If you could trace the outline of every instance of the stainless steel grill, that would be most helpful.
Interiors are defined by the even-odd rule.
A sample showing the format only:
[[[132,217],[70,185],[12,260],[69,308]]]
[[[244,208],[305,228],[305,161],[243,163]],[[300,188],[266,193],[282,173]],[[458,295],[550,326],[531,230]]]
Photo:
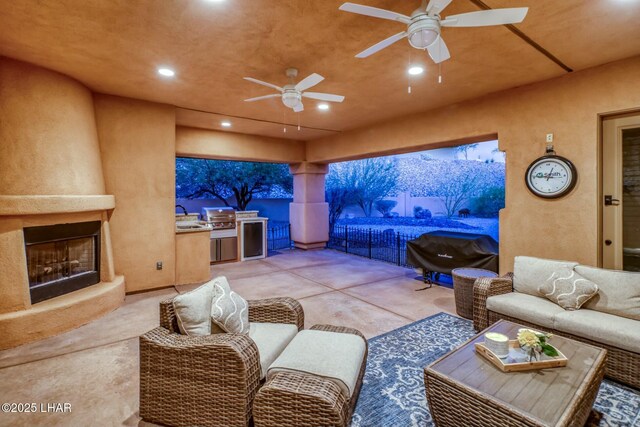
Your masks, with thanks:
[[[202,217],[214,230],[229,229],[236,229],[236,213],[234,209],[230,207],[204,207],[202,210]]]

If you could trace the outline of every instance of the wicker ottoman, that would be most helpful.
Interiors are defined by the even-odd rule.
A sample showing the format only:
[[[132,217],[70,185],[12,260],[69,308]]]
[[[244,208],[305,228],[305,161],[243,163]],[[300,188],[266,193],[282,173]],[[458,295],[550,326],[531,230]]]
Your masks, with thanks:
[[[473,320],[473,309],[474,299],[473,290],[476,279],[482,277],[497,277],[498,274],[489,270],[474,268],[457,268],[452,271],[454,294],[456,308],[456,312],[459,316]]]
[[[364,356],[361,361],[354,387],[350,397],[335,381],[305,372],[279,371],[268,377],[267,381],[257,394],[253,406],[254,427],[310,426],[343,427],[348,426],[359,394],[366,366],[367,348],[367,342],[363,335],[356,329],[326,325],[314,325],[311,330],[359,335],[364,341],[365,345]],[[300,359],[304,360],[306,355],[302,354]]]

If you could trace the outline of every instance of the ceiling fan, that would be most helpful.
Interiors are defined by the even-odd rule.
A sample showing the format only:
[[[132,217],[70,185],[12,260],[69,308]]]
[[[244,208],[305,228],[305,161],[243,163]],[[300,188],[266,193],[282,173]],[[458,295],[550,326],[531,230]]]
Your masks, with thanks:
[[[442,19],[440,14],[453,0],[430,0],[427,5],[427,0],[422,0],[422,5],[409,16],[386,10],[347,2],[340,6],[340,10],[363,15],[400,22],[407,25],[407,29],[388,38],[355,55],[359,58],[365,58],[387,47],[403,38],[407,37],[411,46],[418,49],[427,50],[434,63],[440,63],[450,58],[450,53],[441,35],[441,27],[473,27],[512,24],[521,22],[525,17],[528,11],[528,7],[495,9],[452,15]]]
[[[312,92],[306,92],[306,90],[320,83],[325,78],[318,74],[313,73],[296,84],[292,83],[286,85],[282,87],[249,77],[244,77],[244,79],[258,84],[272,88],[281,93],[267,95],[246,99],[244,101],[251,102],[272,98],[281,97],[283,104],[289,108],[292,108],[294,112],[300,112],[304,110],[302,102],[302,98],[307,98],[331,102],[342,102],[345,96],[324,93]],[[286,75],[290,78],[291,82],[298,76],[298,70],[294,68],[290,68],[286,70]]]

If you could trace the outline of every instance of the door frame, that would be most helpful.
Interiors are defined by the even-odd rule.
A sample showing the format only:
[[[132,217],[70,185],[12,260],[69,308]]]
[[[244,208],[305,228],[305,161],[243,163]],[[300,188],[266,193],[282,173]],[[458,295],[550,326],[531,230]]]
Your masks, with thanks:
[[[621,119],[629,117],[640,117],[640,109],[635,108],[633,109],[627,109],[613,112],[598,114],[598,151],[597,155],[598,173],[597,201],[598,239],[597,251],[598,267],[603,267],[604,259],[604,253],[603,249],[604,241],[604,193],[603,189],[604,171],[604,120]]]

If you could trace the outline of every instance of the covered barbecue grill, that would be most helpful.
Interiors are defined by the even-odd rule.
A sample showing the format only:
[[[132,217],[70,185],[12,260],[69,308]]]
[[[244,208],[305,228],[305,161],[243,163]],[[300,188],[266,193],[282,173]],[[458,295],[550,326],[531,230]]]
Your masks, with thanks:
[[[498,272],[498,243],[490,236],[482,234],[477,234],[443,231],[440,230],[426,233],[415,239],[407,242],[407,263],[423,270],[425,282],[430,278],[433,273],[440,273],[450,275],[453,269],[463,267],[480,268]]]

